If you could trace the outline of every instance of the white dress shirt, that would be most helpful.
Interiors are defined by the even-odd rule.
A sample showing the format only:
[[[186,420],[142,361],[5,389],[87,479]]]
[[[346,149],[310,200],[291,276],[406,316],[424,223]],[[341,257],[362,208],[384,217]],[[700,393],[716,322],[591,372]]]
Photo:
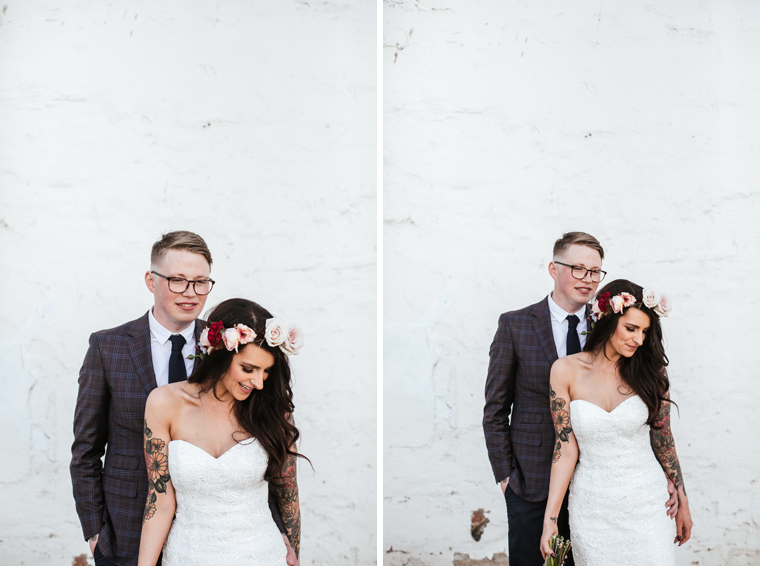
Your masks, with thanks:
[[[174,334],[159,323],[154,316],[151,309],[149,312],[149,325],[151,336],[151,352],[153,365],[157,386],[167,385],[169,378],[168,372],[169,360],[171,354],[172,344],[169,337]],[[195,320],[184,329],[178,333],[185,337],[186,343],[183,347],[182,352],[188,378],[191,374],[195,360],[186,359],[190,355],[196,354],[196,343],[194,335],[195,325]]]
[[[574,313],[569,313],[565,311],[554,302],[550,294],[548,299],[553,336],[557,352],[559,359],[567,355],[567,340],[568,326],[567,315],[574,314],[580,319],[576,329],[579,335],[581,351],[585,345],[587,335],[581,334],[587,330],[586,309],[585,305],[578,311]]]

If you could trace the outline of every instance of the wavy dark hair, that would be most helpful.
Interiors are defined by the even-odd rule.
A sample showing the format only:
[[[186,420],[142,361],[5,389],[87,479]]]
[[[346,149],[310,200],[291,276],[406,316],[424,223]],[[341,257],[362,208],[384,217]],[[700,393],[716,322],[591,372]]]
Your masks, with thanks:
[[[253,301],[238,298],[224,301],[210,310],[205,316],[209,323],[221,321],[227,329],[236,324],[244,324],[256,332],[257,338],[254,342],[237,347],[239,352],[252,344],[270,353],[275,359],[262,390],[253,389],[247,399],[234,402],[233,410],[240,426],[263,446],[268,456],[268,463],[264,479],[279,483],[289,455],[306,457],[291,449],[299,438],[300,434],[291,417],[294,407],[292,399],[291,374],[287,356],[279,347],[270,347],[263,338],[266,319],[274,318],[268,311]],[[216,386],[230,368],[235,352],[222,347],[205,356],[187,381],[200,385],[202,394],[212,390],[216,398]]]
[[[669,363],[662,342],[663,337],[659,315],[642,303],[643,287],[627,280],[619,279],[610,282],[597,292],[596,299],[606,292],[613,297],[625,291],[636,298],[636,304],[626,308],[620,313],[608,313],[595,322],[593,329],[586,342],[584,350],[593,353],[604,352],[604,348],[617,329],[620,320],[624,313],[633,308],[639,309],[649,317],[650,327],[642,344],[631,357],[621,356],[617,362],[617,369],[624,383],[634,391],[644,402],[649,410],[648,425],[656,427],[657,417],[664,402],[673,403],[666,396],[669,390],[669,381],[666,369]]]

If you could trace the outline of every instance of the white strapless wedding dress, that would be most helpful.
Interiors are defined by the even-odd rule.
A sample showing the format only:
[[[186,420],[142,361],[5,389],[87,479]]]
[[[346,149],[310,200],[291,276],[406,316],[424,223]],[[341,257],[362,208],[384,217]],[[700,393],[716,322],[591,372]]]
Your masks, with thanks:
[[[638,566],[675,566],[674,540],[676,533],[675,522],[666,515],[665,503],[669,497],[667,490],[667,479],[651,448],[649,426],[645,424],[648,414],[647,407],[638,395],[627,399],[610,413],[586,400],[574,400],[570,402],[572,427],[579,446],[579,460],[570,484],[569,505],[569,517],[573,555],[577,566],[633,565]]]
[[[267,463],[267,454],[256,440],[251,439],[235,445],[217,459],[200,448],[183,440],[170,440],[168,448],[169,471],[176,494],[176,513],[163,552],[163,566],[285,566],[286,550],[283,539],[272,518],[268,503],[268,483],[263,479]]]

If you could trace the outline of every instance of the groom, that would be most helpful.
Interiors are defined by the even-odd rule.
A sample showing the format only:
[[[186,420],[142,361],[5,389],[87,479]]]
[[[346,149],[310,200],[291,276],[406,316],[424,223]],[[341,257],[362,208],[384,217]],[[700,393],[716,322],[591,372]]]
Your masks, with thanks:
[[[585,232],[568,232],[555,242],[549,273],[554,281],[553,291],[538,303],[500,316],[498,329],[490,349],[490,360],[485,392],[486,396],[483,423],[488,453],[495,479],[500,484],[507,504],[510,566],[535,566],[543,563],[540,548],[544,514],[548,493],[555,433],[549,406],[549,381],[551,365],[560,357],[582,351],[586,341],[587,319],[590,314],[589,304],[606,272],[601,270],[604,251],[598,240]],[[559,535],[570,538],[566,498],[558,519]],[[671,516],[675,514],[676,496],[668,501]],[[565,566],[574,566],[572,551],[565,561]]]
[[[148,486],[143,447],[144,408],[148,394],[158,386],[186,379],[192,372],[195,363],[187,357],[194,353],[204,324],[198,318],[215,283],[210,278],[212,258],[205,241],[199,235],[186,231],[168,232],[152,246],[150,271],[145,274],[146,285],[154,296],[154,306],[142,317],[113,329],[93,333],[79,377],[79,389],[74,420],[74,439],[70,469],[76,506],[85,539],[89,542],[97,566],[134,566],[137,562],[140,538]],[[295,553],[288,546],[288,564],[295,564]],[[105,452],[105,464],[100,462]]]

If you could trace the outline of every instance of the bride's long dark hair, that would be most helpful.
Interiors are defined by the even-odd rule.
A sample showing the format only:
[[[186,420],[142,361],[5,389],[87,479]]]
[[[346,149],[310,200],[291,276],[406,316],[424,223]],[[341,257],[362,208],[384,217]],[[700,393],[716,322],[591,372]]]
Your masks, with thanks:
[[[304,457],[293,449],[300,434],[292,419],[294,407],[292,399],[291,374],[287,356],[279,347],[270,347],[263,338],[266,320],[274,317],[256,302],[237,298],[222,302],[207,313],[206,318],[210,323],[221,321],[226,329],[236,324],[243,324],[254,330],[258,336],[254,342],[238,347],[238,351],[250,346],[262,348],[274,357],[274,362],[262,390],[254,389],[246,400],[234,402],[233,409],[240,426],[263,446],[268,456],[268,463],[264,478],[279,484],[289,455]],[[212,391],[216,397],[216,385],[230,368],[235,352],[222,347],[205,356],[187,381],[201,385],[201,393]]]
[[[669,362],[662,343],[662,331],[658,314],[643,304],[643,287],[627,280],[619,279],[609,283],[597,293],[595,300],[606,292],[611,298],[625,291],[635,297],[636,304],[626,308],[620,313],[607,313],[597,321],[585,344],[584,351],[605,355],[605,346],[616,330],[622,315],[631,308],[637,308],[649,317],[650,327],[642,344],[631,357],[621,356],[617,362],[617,370],[624,383],[634,391],[645,403],[650,413],[646,424],[656,427],[657,417],[664,402],[672,403],[667,397],[669,389],[669,381],[666,369]]]

